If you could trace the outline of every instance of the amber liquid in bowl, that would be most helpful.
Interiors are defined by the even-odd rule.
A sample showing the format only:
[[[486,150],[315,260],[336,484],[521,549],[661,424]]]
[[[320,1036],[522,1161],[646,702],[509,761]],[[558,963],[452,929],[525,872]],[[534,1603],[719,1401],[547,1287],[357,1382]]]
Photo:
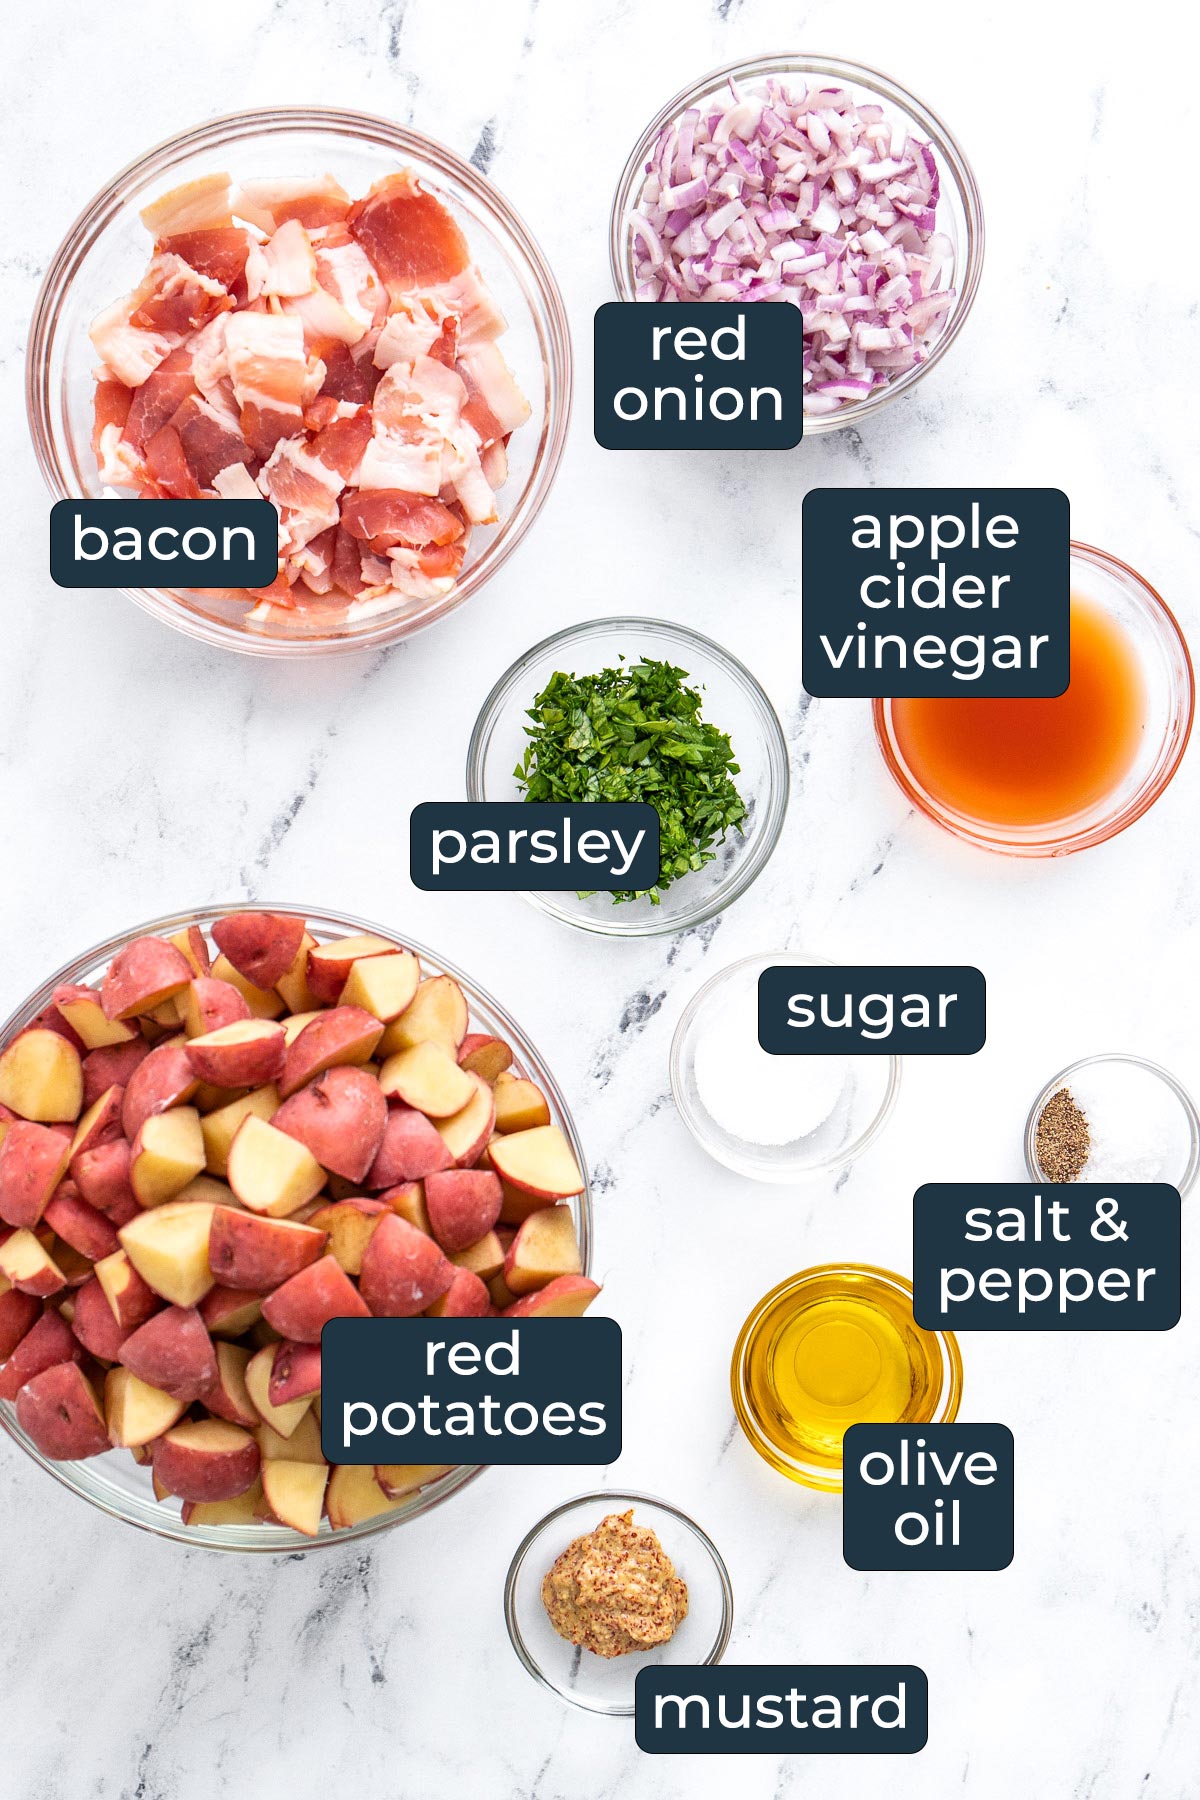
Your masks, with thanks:
[[[1086,812],[1116,790],[1135,764],[1146,722],[1147,694],[1135,647],[1120,623],[1093,601],[1074,593],[1071,600],[1071,672],[1069,688],[1058,698],[991,698],[899,699],[892,702],[891,717],[897,745],[915,783],[946,810],[981,823],[1018,828],[1051,824]]]
[[[816,1270],[770,1294],[747,1323],[733,1358],[752,1443],[780,1471],[813,1486],[840,1488],[845,1431],[859,1423],[925,1423],[934,1419],[946,1390],[947,1364],[940,1338],[915,1324],[910,1288],[882,1272],[863,1267]]]

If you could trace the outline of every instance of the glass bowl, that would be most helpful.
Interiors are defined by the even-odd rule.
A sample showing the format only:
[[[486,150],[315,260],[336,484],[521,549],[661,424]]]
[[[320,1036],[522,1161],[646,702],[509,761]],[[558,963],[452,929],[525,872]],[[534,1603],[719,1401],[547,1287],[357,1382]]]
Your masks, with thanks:
[[[1137,1071],[1137,1077],[1145,1076],[1158,1083],[1178,1108],[1180,1158],[1178,1167],[1163,1170],[1162,1174],[1139,1179],[1168,1181],[1184,1198],[1194,1184],[1200,1167],[1200,1114],[1190,1094],[1169,1071],[1157,1063],[1133,1054],[1111,1052],[1095,1054],[1075,1061],[1046,1083],[1035,1100],[1027,1118],[1024,1134],[1025,1163],[1031,1180],[1040,1183],[1051,1179],[1040,1166],[1037,1154],[1037,1127],[1045,1106],[1054,1093],[1090,1071],[1098,1069]],[[1092,1175],[1084,1166],[1077,1179],[1086,1182],[1115,1180],[1101,1170]]]
[[[334,1532],[324,1518],[316,1539],[270,1522],[246,1526],[185,1526],[176,1500],[156,1501],[149,1468],[136,1464],[127,1450],[117,1450],[81,1462],[57,1462],[43,1456],[19,1426],[13,1404],[0,1401],[0,1426],[29,1457],[61,1484],[108,1515],[161,1536],[192,1546],[224,1551],[296,1554],[364,1538],[424,1513],[450,1498],[484,1471],[480,1466],[459,1466],[397,1504],[393,1510]],[[559,1088],[530,1041],[505,1009],[456,965],[386,927],[352,916],[261,900],[254,904],[278,913],[303,916],[317,941],[368,932],[401,942],[420,958],[423,972],[450,974],[462,987],[470,1007],[472,1027],[504,1038],[513,1047],[516,1066],[542,1088],[584,1174],[584,1192],[571,1203],[578,1234],[584,1273],[590,1266],[591,1210],[587,1171],[577,1131]],[[62,984],[93,984],[117,952],[138,936],[169,934],[194,924],[207,931],[216,920],[239,907],[235,904],[188,910],[136,926],[83,953],[59,969],[13,1012],[0,1029],[2,1044],[51,1003],[54,988]]]
[[[676,1107],[695,1141],[716,1161],[744,1176],[769,1183],[787,1183],[844,1167],[857,1158],[883,1129],[897,1101],[902,1065],[900,1057],[879,1055],[834,1057],[778,1056],[769,1058],[794,1085],[799,1102],[805,1090],[806,1065],[845,1063],[844,1083],[829,1113],[812,1129],[783,1144],[764,1144],[739,1136],[710,1113],[702,1098],[697,1073],[697,1054],[706,1022],[722,1018],[721,1041],[731,1042],[731,1032],[745,1032],[755,1055],[761,1055],[757,1040],[757,999],[759,975],[765,968],[778,965],[799,968],[829,965],[827,958],[772,951],[748,956],[713,975],[689,1001],[676,1027],[670,1051],[670,1081]]]
[[[52,259],[35,307],[27,355],[26,387],[29,421],[39,465],[54,499],[102,495],[91,444],[94,350],[86,332],[96,313],[136,285],[148,260],[150,239],[137,214],[145,202],[184,181],[226,166],[236,178],[333,173],[356,198],[383,175],[408,166],[445,202],[465,231],[473,257],[509,321],[502,348],[533,409],[531,419],[511,440],[509,481],[501,492],[503,517],[498,526],[475,529],[463,573],[451,593],[429,601],[402,601],[335,628],[314,622],[266,631],[245,623],[246,605],[197,591],[132,587],[124,591],[148,612],[205,643],[259,655],[325,654],[388,645],[439,619],[475,594],[505,562],[539,513],[556,474],[565,440],[571,404],[572,354],[565,310],[554,275],[524,222],[489,182],[453,153],[431,139],[372,115],[330,108],[294,106],[231,114],[203,124],[150,150],[117,175],[83,210]]]
[[[736,1418],[752,1448],[775,1470],[807,1488],[838,1494],[844,1489],[842,1469],[802,1458],[786,1435],[773,1431],[756,1403],[747,1372],[757,1333],[769,1313],[781,1303],[795,1299],[802,1307],[808,1300],[829,1299],[829,1282],[844,1281],[847,1293],[863,1284],[882,1285],[911,1313],[913,1287],[906,1278],[874,1266],[848,1263],[819,1266],[791,1276],[762,1297],[747,1318],[737,1338],[731,1362],[731,1391]],[[928,1416],[905,1418],[905,1423],[936,1424],[952,1422],[957,1416],[961,1400],[963,1380],[961,1355],[953,1333],[927,1330],[914,1324],[914,1329],[936,1347],[941,1373],[940,1389],[921,1411]]]
[[[701,105],[731,80],[751,91],[769,77],[830,78],[848,90],[856,102],[882,102],[888,117],[899,117],[932,145],[943,179],[936,226],[954,246],[951,284],[956,294],[940,335],[931,346],[925,360],[862,401],[844,402],[834,414],[804,414],[805,437],[860,425],[889,401],[910,390],[939,362],[965,324],[978,290],[984,254],[984,223],[981,203],[973,172],[955,137],[928,106],[883,74],[845,59],[818,55],[781,54],[724,64],[671,98],[648,125],[629,156],[617,186],[610,222],[610,270],[619,299],[636,300],[631,217],[641,190],[650,153],[661,131],[688,108]]]
[[[733,1594],[727,1567],[712,1540],[690,1516],[667,1502],[642,1493],[601,1490],[567,1501],[544,1516],[526,1535],[512,1559],[504,1590],[505,1619],[512,1647],[530,1675],[566,1701],[585,1710],[612,1716],[633,1716],[635,1677],[640,1669],[675,1664],[696,1666],[719,1663],[723,1656],[732,1630]],[[541,1600],[541,1582],[553,1563],[575,1538],[594,1530],[605,1515],[634,1509],[634,1523],[652,1528],[688,1588],[689,1613],[668,1643],[655,1649],[606,1659],[566,1642],[553,1630]]]
[[[669,885],[657,906],[647,899],[615,903],[607,892],[588,896],[545,890],[526,893],[523,897],[555,919],[588,931],[619,937],[636,937],[682,930],[716,916],[747,890],[771,858],[783,825],[789,793],[788,752],[779,718],[758,681],[734,656],[710,639],[679,624],[646,618],[619,617],[593,620],[558,632],[532,647],[501,676],[483,703],[470,739],[465,773],[469,801],[504,801],[522,798],[514,772],[528,742],[525,731],[528,710],[555,670],[584,675],[646,656],[681,666],[703,697],[703,717],[729,736],[740,771],[733,779],[748,808],[748,817],[717,846],[714,860]]]
[[[1188,647],[1177,621],[1161,597],[1137,572],[1107,552],[1073,540],[1070,549],[1071,587],[1105,610],[1125,631],[1140,664],[1146,698],[1146,717],[1140,749],[1128,773],[1111,793],[1080,813],[1042,825],[1016,826],[979,820],[961,813],[924,788],[905,759],[896,729],[891,699],[872,701],[875,734],[888,770],[916,809],[945,829],[980,848],[1025,857],[1063,856],[1107,841],[1137,821],[1152,806],[1173,779],[1188,744],[1195,704],[1194,675]]]

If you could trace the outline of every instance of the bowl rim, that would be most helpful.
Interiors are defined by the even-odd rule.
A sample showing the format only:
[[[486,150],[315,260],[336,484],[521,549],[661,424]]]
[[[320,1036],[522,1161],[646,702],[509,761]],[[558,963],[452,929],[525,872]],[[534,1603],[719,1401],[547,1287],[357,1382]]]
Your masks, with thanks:
[[[684,1091],[683,1058],[686,1037],[708,997],[729,978],[754,965],[760,968],[773,965],[836,967],[832,959],[802,951],[774,950],[750,953],[712,973],[689,999],[676,1025],[669,1052],[669,1079],[676,1110],[696,1144],[718,1163],[745,1178],[773,1185],[788,1185],[848,1167],[860,1157],[882,1132],[897,1104],[903,1071],[903,1057],[893,1054],[888,1056],[888,1080],[881,1104],[861,1134],[832,1157],[798,1168],[780,1168],[778,1172],[752,1168],[704,1135]]]
[[[1178,1189],[1181,1199],[1186,1198],[1200,1171],[1200,1112],[1187,1087],[1163,1065],[1136,1052],[1114,1051],[1095,1052],[1075,1060],[1046,1082],[1036,1097],[1027,1116],[1023,1136],[1023,1148],[1027,1172],[1034,1183],[1043,1184],[1049,1181],[1037,1160],[1036,1147],[1037,1125],[1048,1101],[1059,1088],[1068,1084],[1071,1077],[1098,1064],[1121,1063],[1150,1072],[1161,1080],[1180,1102],[1189,1130],[1189,1156]]]
[[[753,1305],[738,1333],[730,1362],[730,1387],[735,1416],[747,1443],[773,1471],[813,1491],[841,1494],[844,1487],[844,1463],[836,1470],[820,1470],[790,1459],[758,1426],[757,1417],[746,1396],[744,1385],[746,1354],[751,1336],[768,1309],[780,1298],[800,1291],[815,1280],[829,1276],[866,1275],[874,1277],[912,1302],[914,1290],[911,1279],[876,1264],[841,1261],[813,1266],[782,1279]],[[944,1364],[937,1416],[921,1423],[953,1423],[960,1409],[964,1384],[962,1358],[956,1335],[951,1330],[917,1327],[937,1340]]]
[[[268,900],[221,903],[215,902],[165,915],[120,932],[71,959],[16,1008],[0,1028],[0,1044],[49,1004],[54,988],[95,967],[138,936],[161,935],[195,924],[203,925],[235,911],[264,910],[304,918],[310,928],[372,933],[401,944],[462,985],[470,1001],[477,998],[509,1033],[522,1061],[532,1066],[577,1159],[585,1186],[573,1205],[579,1237],[582,1273],[591,1268],[594,1242],[590,1178],[577,1127],[558,1084],[532,1040],[491,993],[458,966],[435,951],[376,922],[354,915]],[[236,1543],[212,1533],[250,1531],[249,1527],[186,1526],[176,1514],[164,1512],[162,1519],[134,1517],[115,1502],[80,1485],[70,1472],[87,1464],[57,1462],[42,1455],[17,1424],[13,1403],[0,1401],[0,1430],[63,1487],[104,1513],[135,1528],[195,1548],[242,1554],[291,1555],[330,1548],[369,1537],[431,1511],[485,1472],[490,1465],[460,1465],[412,1496],[414,1503],[337,1530],[323,1531],[315,1538],[265,1522],[252,1528],[268,1541]]]
[[[246,630],[243,625],[208,617],[162,587],[124,587],[118,590],[155,618],[205,644],[259,657],[344,654],[378,650],[435,624],[473,596],[512,556],[543,508],[561,466],[573,404],[573,348],[565,302],[549,262],[523,217],[489,179],[437,139],[374,113],[339,107],[297,104],[246,109],[218,115],[160,141],[124,165],[82,208],[60,240],[40,284],[31,319],[25,357],[25,395],[27,422],[39,470],[53,499],[82,498],[60,451],[50,381],[61,310],[80,265],[124,205],[128,186],[164,176],[183,158],[207,149],[215,151],[249,136],[277,136],[299,131],[359,139],[413,158],[463,187],[488,215],[521,287],[537,293],[537,307],[529,300],[545,381],[545,410],[529,479],[490,543],[455,587],[421,614],[371,619],[355,632],[291,638]]]
[[[849,59],[816,53],[786,52],[736,58],[684,87],[662,107],[635,142],[616,184],[609,225],[609,266],[614,289],[620,301],[636,301],[636,286],[626,252],[626,219],[636,200],[636,185],[655,139],[679,114],[730,80],[752,82],[776,75],[830,75],[843,82],[868,89],[907,114],[929,138],[953,180],[964,218],[964,242],[955,260],[956,299],[943,330],[931,346],[926,360],[864,400],[842,404],[834,414],[804,415],[804,438],[857,426],[900,395],[908,393],[935,366],[965,325],[977,296],[984,260],[986,232],[981,196],[972,166],[954,133],[928,104],[882,71]]]
[[[567,645],[609,632],[662,636],[707,657],[731,677],[745,695],[758,722],[767,755],[768,771],[762,827],[757,828],[746,856],[735,864],[728,881],[719,884],[684,914],[660,921],[651,914],[626,923],[612,916],[620,911],[616,906],[600,917],[577,916],[547,899],[542,892],[520,890],[520,897],[547,917],[595,935],[623,939],[637,939],[681,932],[707,921],[728,909],[760,876],[776,850],[786,818],[790,793],[790,761],[787,741],[777,711],[758,679],[737,656],[706,634],[674,621],[643,615],[623,614],[592,618],[557,630],[523,651],[495,681],[479,709],[468,743],[464,783],[469,802],[485,801],[484,770],[488,749],[502,710],[529,669],[543,657]],[[730,832],[722,842],[737,839]]]
[[[708,1666],[720,1662],[730,1641],[734,1615],[734,1594],[727,1566],[714,1541],[689,1513],[658,1496],[637,1490],[595,1490],[578,1494],[549,1510],[528,1530],[511,1559],[504,1586],[504,1616],[510,1644],[526,1671],[550,1692],[578,1708],[605,1717],[633,1717],[635,1705],[597,1706],[566,1690],[551,1680],[531,1652],[521,1629],[517,1612],[516,1589],[524,1563],[541,1533],[563,1515],[579,1507],[603,1504],[609,1513],[627,1502],[635,1509],[639,1505],[653,1506],[671,1515],[691,1532],[709,1556],[721,1590],[722,1612],[716,1638],[698,1666]]]
[[[981,825],[947,809],[921,788],[902,761],[892,728],[892,698],[878,697],[871,701],[874,736],[886,768],[912,806],[926,818],[959,839],[981,849],[1013,857],[1052,858],[1073,854],[1106,842],[1138,822],[1162,796],[1176,776],[1188,748],[1196,710],[1195,671],[1187,639],[1172,609],[1146,578],[1115,554],[1074,538],[1069,545],[1071,560],[1088,563],[1111,577],[1141,610],[1159,640],[1179,656],[1182,673],[1155,766],[1118,810],[1079,830],[1065,832],[1054,826],[1022,828],[1043,832],[1037,839],[1006,836],[1004,827]]]

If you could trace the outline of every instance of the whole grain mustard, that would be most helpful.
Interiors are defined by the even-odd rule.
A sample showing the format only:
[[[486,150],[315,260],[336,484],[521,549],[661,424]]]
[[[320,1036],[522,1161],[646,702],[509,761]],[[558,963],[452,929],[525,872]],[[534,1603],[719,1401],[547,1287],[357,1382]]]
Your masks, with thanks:
[[[688,1613],[687,1584],[677,1575],[656,1534],[651,1529],[634,1525],[632,1509],[624,1513],[607,1515],[595,1530],[572,1541],[543,1578],[542,1600],[554,1630],[567,1641],[608,1659],[667,1643]]]

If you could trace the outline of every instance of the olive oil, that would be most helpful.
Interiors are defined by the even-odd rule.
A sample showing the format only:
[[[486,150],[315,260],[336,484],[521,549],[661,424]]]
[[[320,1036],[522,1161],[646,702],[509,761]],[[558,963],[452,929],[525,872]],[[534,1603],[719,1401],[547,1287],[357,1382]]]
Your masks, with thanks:
[[[929,1422],[954,1416],[962,1383],[957,1348],[948,1336],[924,1330],[913,1319],[910,1285],[897,1276],[865,1266],[815,1269],[786,1282],[765,1297],[744,1325],[734,1354],[733,1389],[738,1418],[755,1448],[778,1470],[811,1486],[841,1488],[844,1433],[852,1424],[874,1422]]]

